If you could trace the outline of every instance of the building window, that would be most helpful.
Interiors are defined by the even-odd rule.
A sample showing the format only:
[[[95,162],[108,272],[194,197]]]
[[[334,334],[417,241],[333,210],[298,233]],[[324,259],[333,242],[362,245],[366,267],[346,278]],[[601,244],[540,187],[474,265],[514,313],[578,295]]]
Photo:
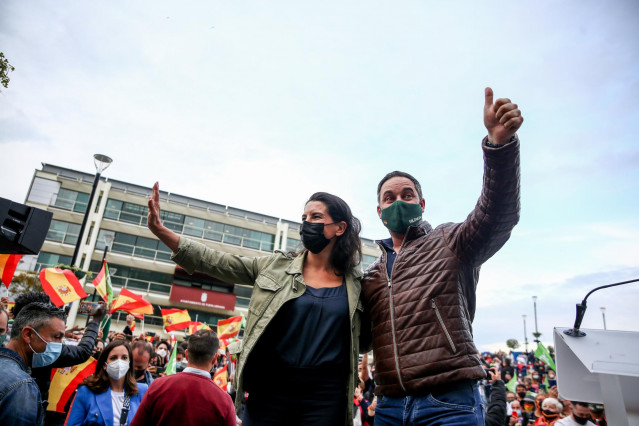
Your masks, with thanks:
[[[163,261],[170,261],[171,251],[165,244],[158,240],[124,233],[101,229],[98,235],[96,245],[96,250],[103,250],[105,246],[103,239],[104,234],[110,234],[114,236],[114,243],[110,250],[117,253],[121,253],[129,255]]]
[[[66,244],[75,245],[77,242],[80,229],[80,225],[72,223],[56,220],[52,220],[46,238],[48,240]]]
[[[40,252],[36,264],[35,270],[40,271],[41,269],[50,267],[56,264],[63,264],[70,265],[71,261],[71,256],[67,256],[51,253],[44,252]]]
[[[145,227],[147,223],[148,207],[146,206],[110,199],[108,198],[104,216],[110,219],[134,224]],[[168,211],[161,211],[161,219],[166,227],[181,234],[184,226],[185,216],[180,214]]]
[[[60,189],[54,202],[54,206],[62,209],[69,210],[76,212],[83,213],[86,211],[89,197],[89,194],[84,193],[70,190],[66,189]]]
[[[289,252],[295,252],[302,248],[301,240],[299,240],[291,238],[287,238],[286,241],[286,251]]]
[[[141,269],[110,263],[109,266],[111,274],[111,280],[114,287],[127,288],[133,290],[166,294],[170,294],[171,286],[173,278],[173,274],[167,274],[154,271]],[[92,261],[90,265],[89,269],[96,277],[102,266],[101,261]]]
[[[365,271],[372,263],[376,261],[378,257],[367,255],[363,255],[362,258],[362,266]]]

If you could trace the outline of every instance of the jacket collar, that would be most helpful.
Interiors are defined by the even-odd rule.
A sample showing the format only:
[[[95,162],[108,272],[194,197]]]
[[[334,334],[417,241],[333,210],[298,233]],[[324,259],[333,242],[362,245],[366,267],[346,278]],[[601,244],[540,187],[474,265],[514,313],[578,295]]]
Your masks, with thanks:
[[[29,374],[29,369],[24,362],[24,361],[18,353],[8,348],[0,347],[0,357],[5,357],[13,360],[19,365],[22,370]]]
[[[432,227],[429,222],[424,220],[417,226],[409,226],[403,240],[402,245],[404,245],[409,242],[425,235],[432,231]],[[380,239],[375,242],[382,248],[386,247],[385,240]],[[392,248],[392,242],[391,245]]]
[[[96,402],[101,414],[107,425],[113,424],[113,411],[112,404],[111,391],[110,386],[106,391],[100,394],[95,394]]]
[[[287,268],[285,273],[292,275],[302,275],[303,269],[304,261],[307,255],[306,250],[299,255],[293,259],[293,260]],[[350,275],[354,279],[360,278],[363,274],[361,268],[354,268],[349,271],[347,271],[346,276],[347,280]]]

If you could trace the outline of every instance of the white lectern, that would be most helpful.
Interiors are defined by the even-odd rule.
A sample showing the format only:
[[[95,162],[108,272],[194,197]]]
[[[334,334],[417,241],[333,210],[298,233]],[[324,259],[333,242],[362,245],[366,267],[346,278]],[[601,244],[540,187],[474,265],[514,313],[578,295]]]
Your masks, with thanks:
[[[639,333],[633,332],[581,329],[587,334],[582,337],[575,337],[564,334],[564,330],[572,330],[567,328],[554,328],[558,391],[561,397],[570,400],[604,404],[608,425],[622,426],[639,425]]]

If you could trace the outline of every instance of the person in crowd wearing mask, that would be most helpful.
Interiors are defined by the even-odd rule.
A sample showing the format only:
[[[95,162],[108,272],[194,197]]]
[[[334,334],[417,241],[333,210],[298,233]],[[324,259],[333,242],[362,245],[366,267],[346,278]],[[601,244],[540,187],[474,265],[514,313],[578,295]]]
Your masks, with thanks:
[[[535,408],[534,413],[536,418],[538,418],[542,417],[542,403],[546,398],[545,394],[537,393],[535,397]]]
[[[148,387],[154,380],[148,369],[150,365],[150,360],[153,354],[153,348],[151,343],[144,341],[136,340],[138,341],[133,342],[131,347],[133,356],[133,366],[136,382],[146,384]]]
[[[485,88],[484,123],[489,135],[480,143],[484,156],[484,183],[478,203],[464,222],[443,224],[434,229],[428,222],[422,220],[425,202],[419,182],[410,174],[399,171],[388,173],[379,183],[377,189],[377,213],[390,234],[390,238],[378,241],[382,256],[368,268],[362,283],[364,303],[371,316],[374,355],[377,371],[375,392],[380,397],[376,412],[376,426],[397,425],[409,417],[415,425],[431,424],[435,418],[442,424],[484,425],[484,409],[477,381],[487,377],[473,341],[472,328],[476,305],[476,290],[481,266],[505,244],[519,219],[519,140],[516,133],[523,121],[519,107],[508,99],[499,99],[494,102],[492,89]]]
[[[166,363],[168,362],[168,358],[170,354],[170,350],[171,346],[167,341],[162,340],[157,344],[156,348],[152,363],[154,366],[164,368]]]
[[[551,388],[557,385],[556,374],[554,370],[548,369],[547,375],[550,388]]]
[[[0,347],[3,347],[7,336],[8,326],[9,317],[8,316],[8,312],[2,307],[0,307]]]
[[[571,415],[559,420],[555,423],[555,426],[575,426],[582,425],[593,426],[597,426],[596,424],[590,421],[591,416],[590,415],[589,404],[585,402],[577,401],[571,401],[572,409]]]
[[[509,358],[505,358],[504,364],[501,369],[501,379],[506,383],[514,377],[515,373],[515,368],[511,365],[511,361]]]
[[[555,398],[550,397],[544,399],[541,405],[542,416],[536,419],[534,426],[554,426],[559,419],[560,414],[563,408],[562,404]]]
[[[0,425],[6,426],[19,425],[42,425],[44,421],[44,408],[41,402],[41,394],[35,381],[29,374],[29,368],[35,365],[42,366],[48,365],[59,357],[65,330],[65,318],[64,311],[50,304],[35,302],[22,308],[14,321],[9,342],[6,348],[0,347]]]
[[[176,350],[176,372],[181,372],[185,369],[187,365],[187,361],[185,357],[185,351],[183,348],[179,347]]]
[[[592,422],[599,426],[607,426],[607,421],[605,415],[604,406],[601,404],[589,404],[589,408]]]
[[[149,203],[148,228],[173,251],[172,259],[189,273],[198,270],[225,282],[254,285],[249,307],[244,339],[229,345],[229,353],[239,356],[234,385],[236,391],[236,408],[239,414],[244,393],[248,392],[243,418],[243,426],[282,424],[324,425],[351,424],[353,419],[352,399],[357,375],[360,329],[364,309],[360,299],[361,259],[360,223],[343,200],[334,195],[323,192],[314,193],[305,204],[300,232],[304,248],[294,253],[277,252],[253,258],[237,256],[210,249],[203,244],[176,234],[161,224],[160,217],[159,188],[156,182]],[[278,380],[272,380],[273,371],[277,371]]]
[[[535,371],[533,371],[532,378],[532,382],[531,387],[533,392],[539,392],[541,386],[543,386],[541,383],[541,376],[539,372]]]
[[[186,351],[187,365],[183,372],[157,379],[151,386],[143,399],[138,411],[133,420],[132,426],[142,426],[146,425],[161,426],[170,426],[174,425],[189,426],[209,425],[214,426],[236,426],[236,416],[231,398],[211,380],[210,372],[216,361],[217,351],[219,344],[216,334],[209,330],[199,330],[190,337]]]
[[[87,326],[83,336],[77,345],[61,345],[60,352],[48,364],[43,365],[39,362],[35,362],[32,366],[31,376],[35,379],[40,390],[43,401],[47,401],[51,377],[51,373],[52,369],[69,367],[84,363],[93,354],[93,350],[96,345],[99,324],[107,313],[107,309],[104,302],[99,302],[99,306],[94,313],[91,320]],[[18,316],[22,309],[30,303],[37,302],[48,304],[54,306],[46,293],[32,291],[20,295],[16,298],[13,310],[15,315]],[[47,411],[46,416],[47,423],[56,422],[60,423],[64,420],[65,414]]]
[[[133,370],[133,358],[129,344],[123,340],[115,340],[106,347],[97,362],[95,373],[83,381],[82,385],[78,389],[64,426],[77,426],[82,425],[105,426],[130,425],[133,418],[147,389],[146,384],[136,382]]]
[[[535,414],[535,402],[536,394],[529,392],[528,391],[522,401],[523,409],[523,418],[524,416],[523,426],[527,426],[528,424],[533,425],[537,418]]]
[[[518,400],[514,400],[511,404],[511,414],[508,419],[508,426],[515,426],[523,424],[523,416],[521,404]]]
[[[517,384],[516,387],[516,392],[517,398],[523,406],[523,401],[526,396],[527,393],[525,385],[521,384]]]

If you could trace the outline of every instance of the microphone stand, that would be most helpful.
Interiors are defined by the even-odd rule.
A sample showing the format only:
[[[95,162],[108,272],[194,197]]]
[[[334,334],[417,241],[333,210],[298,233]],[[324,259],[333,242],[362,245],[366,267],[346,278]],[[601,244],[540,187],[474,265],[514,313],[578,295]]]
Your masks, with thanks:
[[[582,337],[587,334],[579,330],[587,308],[586,299],[594,292],[601,289],[635,282],[639,282],[639,279],[632,280],[616,283],[606,285],[598,287],[590,291],[585,297],[580,304],[576,304],[576,319],[574,324],[573,329],[564,330],[564,334],[574,337]]]

